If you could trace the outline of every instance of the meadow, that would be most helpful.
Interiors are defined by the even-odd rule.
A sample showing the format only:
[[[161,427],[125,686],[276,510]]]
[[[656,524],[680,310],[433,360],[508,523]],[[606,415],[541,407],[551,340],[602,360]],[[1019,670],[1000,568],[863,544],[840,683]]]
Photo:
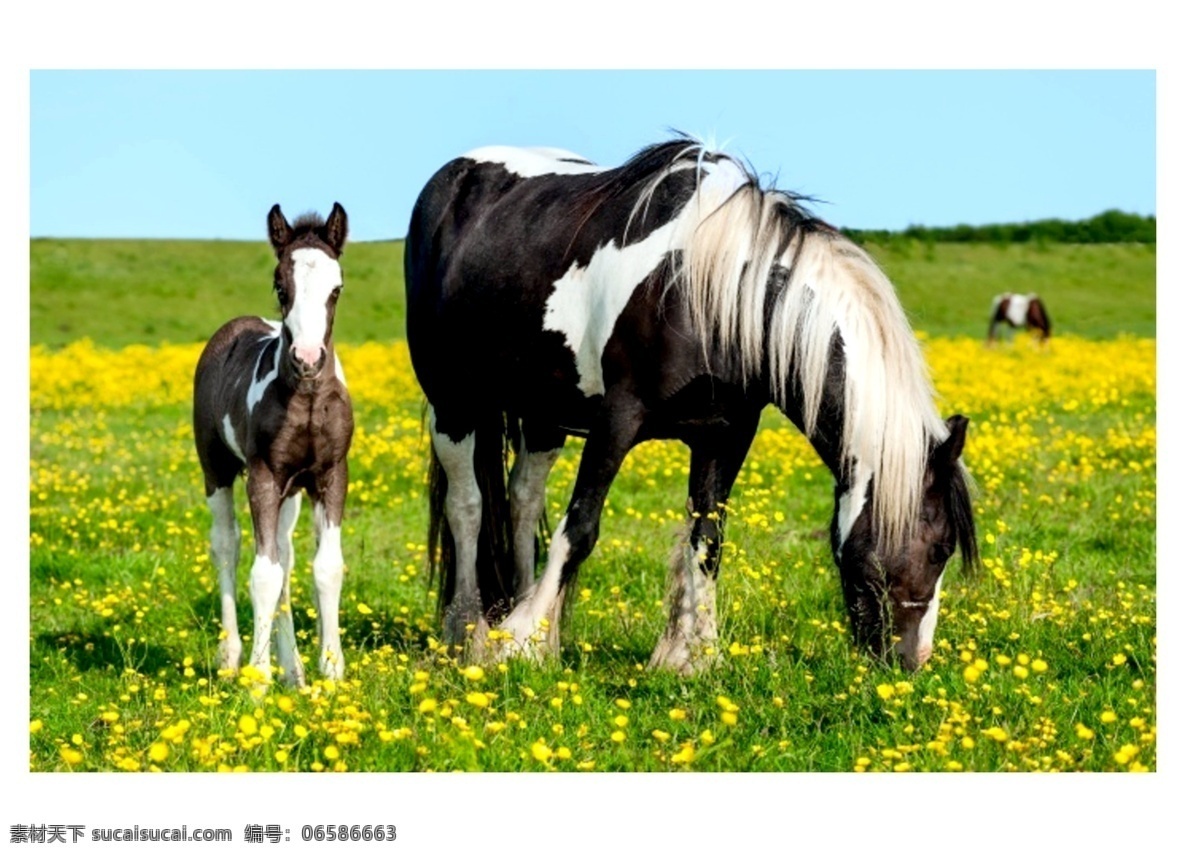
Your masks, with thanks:
[[[969,578],[951,561],[932,661],[912,675],[874,662],[852,647],[828,540],[833,481],[805,440],[777,412],[769,411],[733,495],[719,591],[721,662],[702,677],[683,679],[644,668],[661,629],[667,556],[685,524],[687,450],[679,444],[653,442],[635,449],[609,495],[599,546],[583,568],[559,663],[460,664],[439,641],[436,602],[424,565],[426,434],[403,334],[401,243],[351,244],[336,334],[357,417],[344,543],[347,571],[341,622],[348,666],[345,681],[253,693],[248,675],[220,675],[213,665],[219,630],[215,574],[208,558],[208,515],[191,437],[190,378],[204,338],[233,314],[273,314],[267,243],[35,241],[31,242],[29,769],[36,771],[427,771],[1143,771],[1156,769],[1156,473],[1155,250],[1145,245],[891,245],[872,249],[893,279],[924,346],[944,414],[962,412],[972,418],[965,459],[974,477],[982,568]],[[1007,289],[1037,291],[1047,299],[1056,334],[1044,350],[1023,335],[995,350],[982,347],[991,295]],[[306,506],[297,532],[296,625],[311,677],[317,674],[310,571],[313,541]],[[551,475],[548,494],[552,519],[566,504],[581,444],[572,441]],[[243,591],[252,551],[244,493],[241,501]],[[249,628],[249,598],[240,603],[241,628]]]

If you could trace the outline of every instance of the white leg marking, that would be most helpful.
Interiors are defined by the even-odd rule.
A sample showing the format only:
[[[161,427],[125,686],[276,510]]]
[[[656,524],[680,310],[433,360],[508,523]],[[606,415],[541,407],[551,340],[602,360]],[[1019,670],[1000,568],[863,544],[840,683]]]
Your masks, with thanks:
[[[236,575],[240,546],[240,530],[235,514],[232,487],[218,488],[207,500],[212,516],[212,524],[210,534],[212,559],[218,575],[223,636],[218,647],[218,668],[235,670],[239,667],[242,650],[242,643],[238,632],[236,609]]]
[[[560,589],[563,569],[571,551],[570,544],[565,534],[566,519],[564,515],[551,540],[545,572],[534,587],[502,623],[501,630],[509,636],[502,642],[500,656],[504,658],[512,656],[529,656],[537,660],[557,650],[558,626],[564,597]]]
[[[340,535],[340,526],[333,525],[328,521],[323,503],[318,503],[314,511],[318,547],[313,565],[315,597],[319,616],[319,632],[321,651],[320,667],[325,678],[340,679],[344,676],[344,658],[340,644],[339,619],[340,596],[345,570]]]
[[[274,562],[264,555],[257,555],[251,569],[250,578],[250,590],[253,609],[253,634],[249,664],[259,671],[264,682],[271,681],[270,651],[271,633],[283,590],[284,574],[283,568],[278,562]]]
[[[279,608],[275,621],[275,640],[280,664],[286,683],[302,687],[305,683],[303,665],[297,650],[294,627],[294,618],[290,594],[290,581],[294,565],[293,534],[300,513],[301,497],[297,494],[284,500],[281,508],[277,530],[277,547],[281,566],[283,570],[283,582]]]
[[[672,569],[668,592],[668,624],[650,659],[650,666],[674,671],[687,675],[701,671],[711,665],[718,655],[717,641],[716,582],[703,572],[703,563],[707,555],[707,548],[703,545],[696,551],[686,537],[673,554],[671,563]]]
[[[558,448],[547,452],[531,453],[522,450],[517,457],[509,483],[509,496],[512,516],[514,559],[518,577],[517,598],[522,597],[534,585],[535,561],[535,545],[538,521],[544,509],[546,480],[559,453]]]
[[[482,622],[482,607],[476,573],[478,539],[482,520],[482,495],[475,478],[474,463],[475,436],[472,432],[456,443],[447,436],[434,431],[433,436],[434,451],[447,476],[446,513],[454,543],[455,555],[455,594],[445,613],[444,632],[452,643],[462,642],[466,634],[466,624]]]

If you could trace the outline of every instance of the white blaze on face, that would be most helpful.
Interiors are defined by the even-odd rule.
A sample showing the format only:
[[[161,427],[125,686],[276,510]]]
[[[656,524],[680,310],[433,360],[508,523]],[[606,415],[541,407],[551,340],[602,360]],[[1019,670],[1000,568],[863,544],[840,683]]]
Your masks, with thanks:
[[[1020,327],[1026,324],[1029,305],[1029,299],[1026,295],[1012,294],[1009,298],[1006,314],[1008,321],[1015,326]]]
[[[292,306],[284,322],[291,334],[293,344],[298,355],[308,363],[315,363],[323,345],[328,321],[326,310],[328,300],[334,289],[342,286],[342,273],[338,262],[318,248],[302,248],[292,252],[294,295]]]
[[[945,572],[943,571],[936,582],[934,593],[918,626],[917,639],[917,659],[920,664],[926,662],[932,653],[934,635],[938,619],[940,596],[940,591]]]

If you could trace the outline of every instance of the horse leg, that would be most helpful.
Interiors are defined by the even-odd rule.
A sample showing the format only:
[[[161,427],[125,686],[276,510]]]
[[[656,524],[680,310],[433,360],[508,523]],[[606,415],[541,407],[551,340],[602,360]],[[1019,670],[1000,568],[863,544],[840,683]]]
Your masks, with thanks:
[[[565,441],[565,434],[555,429],[544,433],[527,426],[522,426],[520,448],[509,478],[509,495],[512,521],[514,562],[517,573],[517,599],[533,588],[538,521],[544,509],[546,482],[550,471]]]
[[[445,507],[454,547],[454,594],[443,615],[443,636],[450,645],[460,645],[467,639],[467,625],[474,625],[477,638],[486,632],[476,568],[479,535],[482,524],[482,493],[476,478],[474,463],[475,435],[473,431],[467,432],[457,441],[444,431],[445,427],[435,414],[431,422],[434,453],[446,474],[447,484]]]
[[[688,675],[703,671],[715,661],[718,652],[717,639],[716,584],[720,561],[726,515],[726,502],[757,430],[759,412],[755,411],[727,428],[692,443],[688,505],[693,521],[691,529],[672,556],[667,598],[668,624],[650,659],[650,667],[669,670]]]
[[[340,643],[339,616],[340,597],[345,571],[340,528],[348,482],[348,463],[343,459],[327,471],[317,488],[317,496],[314,505],[314,520],[317,548],[313,563],[314,593],[318,614],[320,652],[320,668],[324,678],[340,680],[344,675],[344,657]]]
[[[252,463],[247,476],[247,488],[253,522],[256,553],[251,569],[249,583],[253,613],[253,629],[249,664],[259,672],[254,684],[261,689],[271,680],[270,652],[271,632],[281,599],[285,576],[278,549],[278,531],[282,499],[275,477],[263,462]]]
[[[300,495],[296,494],[284,500],[281,506],[277,531],[277,549],[283,573],[283,582],[279,609],[274,622],[275,644],[285,682],[301,688],[305,683],[303,665],[298,653],[295,636],[293,610],[290,595],[290,581],[294,565],[293,535],[300,511]]]
[[[217,572],[220,595],[222,637],[218,646],[218,669],[238,671],[242,650],[242,642],[239,635],[236,610],[236,576],[240,547],[240,531],[235,512],[232,485],[224,485],[213,489],[206,499],[212,515],[210,536],[212,560]]]
[[[585,444],[568,511],[556,529],[549,546],[545,571],[534,587],[505,620],[500,629],[504,636],[499,654],[501,658],[527,654],[535,659],[558,652],[559,622],[566,589],[596,543],[605,497],[626,455],[635,444],[645,415],[641,401],[610,390]]]

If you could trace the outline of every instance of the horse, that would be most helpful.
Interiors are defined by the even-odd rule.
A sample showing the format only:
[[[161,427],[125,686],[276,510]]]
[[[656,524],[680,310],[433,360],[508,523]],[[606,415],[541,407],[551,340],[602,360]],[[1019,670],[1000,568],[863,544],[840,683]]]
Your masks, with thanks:
[[[1005,293],[993,297],[987,340],[988,345],[993,345],[997,337],[997,327],[1004,322],[1014,329],[1027,328],[1038,332],[1040,342],[1045,342],[1050,336],[1051,324],[1043,302],[1035,293],[1025,294]]]
[[[650,666],[689,675],[710,668],[717,651],[716,589],[728,498],[768,403],[777,406],[808,438],[837,481],[830,541],[856,643],[876,656],[915,669],[930,658],[944,570],[957,546],[968,569],[978,561],[968,475],[960,460],[969,419],[938,416],[924,358],[890,282],[868,254],[805,207],[806,197],[766,185],[741,159],[682,137],[647,146],[611,170],[564,149],[487,146],[450,161],[428,181],[415,203],[405,248],[407,332],[413,366],[429,407],[429,559],[440,575],[442,634],[467,657],[543,659],[558,654],[560,617],[569,586],[597,541],[605,495],[632,446],[652,438],[680,440],[691,449],[687,504],[693,524],[669,564],[666,628],[650,656]],[[534,566],[546,478],[568,434],[586,438],[569,505],[545,548],[545,568],[536,581]],[[507,448],[516,452],[511,472],[505,474]]]
[[[304,668],[296,644],[289,589],[294,559],[292,538],[299,514],[301,489],[313,500],[317,548],[313,566],[321,652],[320,669],[325,678],[340,679],[345,670],[338,629],[338,611],[344,568],[340,531],[348,482],[347,456],[354,428],[351,403],[333,341],[335,309],[344,282],[339,261],[348,233],[347,214],[336,201],[327,219],[310,212],[290,224],[277,204],[268,212],[268,236],[277,260],[273,281],[282,321],[243,315],[226,323],[207,342],[196,367],[194,381],[194,436],[211,517],[211,554],[219,579],[222,630],[217,666],[237,672],[242,652],[234,603],[240,540],[232,489],[235,479],[244,472],[252,519],[256,554],[248,579],[254,617],[249,664],[257,670],[256,687],[271,681],[270,648],[272,624],[281,671],[287,684],[304,686]]]

